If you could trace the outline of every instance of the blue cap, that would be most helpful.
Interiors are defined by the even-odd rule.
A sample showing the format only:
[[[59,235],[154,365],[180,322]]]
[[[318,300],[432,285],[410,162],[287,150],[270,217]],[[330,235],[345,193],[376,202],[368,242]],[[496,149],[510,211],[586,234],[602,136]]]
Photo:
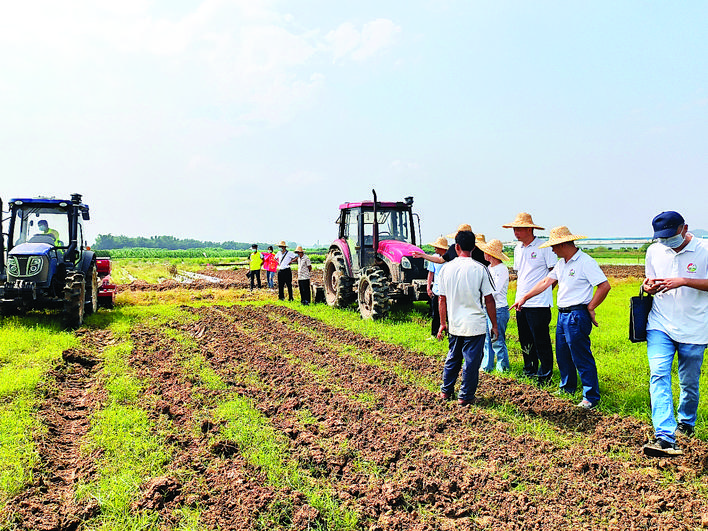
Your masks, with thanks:
[[[674,211],[665,211],[656,216],[652,221],[652,225],[654,230],[653,238],[667,238],[676,235],[678,227],[679,227],[685,223],[684,218],[678,213]]]

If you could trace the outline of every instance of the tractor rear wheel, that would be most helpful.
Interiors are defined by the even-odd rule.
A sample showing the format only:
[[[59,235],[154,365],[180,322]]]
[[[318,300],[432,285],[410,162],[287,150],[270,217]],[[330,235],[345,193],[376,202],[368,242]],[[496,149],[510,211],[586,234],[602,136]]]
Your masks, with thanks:
[[[86,289],[85,314],[89,315],[95,313],[98,307],[98,276],[94,262],[90,267],[86,277],[87,284]]]
[[[83,323],[85,304],[85,282],[84,275],[80,272],[69,272],[66,277],[64,291],[64,317],[65,325],[69,328],[78,328]]]
[[[388,314],[390,306],[389,295],[389,285],[388,280],[383,270],[373,267],[366,270],[360,279],[358,287],[358,304],[360,313],[363,318],[376,320],[385,318]]]
[[[324,271],[324,278],[325,298],[328,305],[337,308],[345,308],[351,305],[354,300],[355,296],[353,289],[354,279],[347,275],[345,262],[343,255],[339,252],[329,252],[325,260]]]

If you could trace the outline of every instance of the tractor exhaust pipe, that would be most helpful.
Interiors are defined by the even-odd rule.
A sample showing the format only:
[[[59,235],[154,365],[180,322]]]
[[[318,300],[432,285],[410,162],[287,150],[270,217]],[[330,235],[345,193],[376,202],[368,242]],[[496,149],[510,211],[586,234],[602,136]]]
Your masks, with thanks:
[[[2,228],[3,204],[0,198],[0,276],[4,275],[5,267],[5,251],[4,236]]]
[[[378,253],[379,239],[379,230],[377,212],[377,195],[374,189],[372,189],[373,197],[373,214],[374,218],[373,225],[373,243],[374,257]]]

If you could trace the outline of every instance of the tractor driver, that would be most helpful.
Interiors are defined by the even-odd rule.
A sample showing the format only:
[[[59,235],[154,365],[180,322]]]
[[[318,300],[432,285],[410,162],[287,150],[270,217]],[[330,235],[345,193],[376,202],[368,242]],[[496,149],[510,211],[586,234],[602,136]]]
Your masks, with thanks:
[[[54,239],[55,245],[59,243],[59,233],[57,230],[49,228],[48,222],[42,219],[38,221],[38,227],[42,234],[52,236]]]

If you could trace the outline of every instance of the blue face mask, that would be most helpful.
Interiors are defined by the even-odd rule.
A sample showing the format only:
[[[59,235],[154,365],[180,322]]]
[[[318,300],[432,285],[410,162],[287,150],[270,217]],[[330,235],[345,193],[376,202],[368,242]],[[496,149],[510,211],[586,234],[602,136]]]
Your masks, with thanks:
[[[684,241],[684,237],[682,233],[678,234],[668,238],[657,238],[658,242],[670,248],[674,249],[680,247]]]

